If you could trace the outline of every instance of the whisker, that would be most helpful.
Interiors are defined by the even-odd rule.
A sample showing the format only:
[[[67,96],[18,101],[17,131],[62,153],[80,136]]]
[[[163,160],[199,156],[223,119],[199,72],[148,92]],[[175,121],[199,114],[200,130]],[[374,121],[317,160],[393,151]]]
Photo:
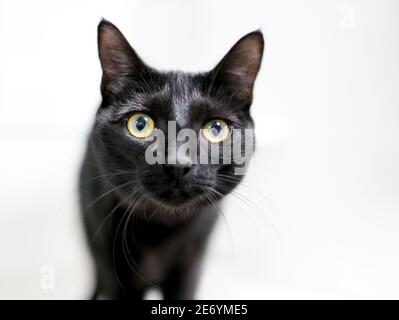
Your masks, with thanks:
[[[96,237],[100,231],[101,229],[113,214],[122,204],[122,203],[126,201],[124,199],[120,201],[119,201],[115,207],[114,207],[110,213],[106,215],[106,216],[101,223],[94,234],[91,240],[90,241],[90,246],[92,246]],[[135,193],[134,191],[133,196]]]
[[[127,172],[119,172],[107,173],[96,176],[88,179],[78,184],[77,188],[81,187],[95,180],[102,178],[114,176],[121,175],[132,175],[135,173],[126,171]]]
[[[208,195],[205,192],[204,196],[208,199],[210,204],[214,209],[215,211],[221,215],[225,223],[229,233],[231,248],[231,254],[234,258],[234,245],[233,234],[230,226],[226,217],[221,208],[221,207],[216,204],[217,199],[214,197],[212,197],[212,194]],[[208,189],[212,192],[212,188]]]
[[[268,214],[267,214],[263,211],[254,203],[252,201],[241,194],[233,190],[227,190],[229,189],[222,187],[224,186],[217,186],[227,191],[229,191],[232,196],[241,201],[248,206],[248,207],[253,209],[255,214],[256,212],[261,218],[266,217],[267,221],[271,228],[273,232],[276,236],[280,243],[281,245],[282,241],[280,235],[277,229],[271,220],[271,219]],[[218,192],[221,196],[222,194]]]
[[[224,180],[228,182],[235,182],[239,183],[239,185],[244,187],[256,193],[269,202],[273,200],[272,199],[253,187],[241,181],[243,179],[218,173],[215,175],[222,180]]]
[[[141,192],[138,197],[134,200],[135,202],[134,206],[132,207],[126,220],[122,235],[122,249],[126,260],[131,270],[142,280],[146,283],[157,288],[159,288],[159,286],[154,283],[153,283],[145,278],[140,271],[140,267],[139,266],[134,259],[134,258],[129,248],[127,241],[127,232],[128,224],[130,220],[131,217],[136,215],[133,212],[136,206],[139,202],[143,198],[144,192]],[[136,239],[135,242],[137,243]]]
[[[108,190],[90,202],[85,208],[81,209],[80,215],[76,217],[75,217],[74,221],[71,226],[71,230],[70,233],[71,233],[76,229],[78,225],[81,221],[81,216],[84,214],[93,206],[99,201],[101,200],[108,195],[116,191],[121,188],[133,183],[137,181],[133,180],[132,180],[114,187],[109,190]]]
[[[119,284],[122,289],[123,291],[124,289],[123,285],[122,283],[117,272],[115,257],[115,251],[116,241],[118,236],[119,230],[128,211],[131,206],[134,202],[134,199],[135,193],[133,193],[128,197],[130,198],[129,203],[125,211],[122,216],[115,232],[112,249],[112,258],[114,273]]]

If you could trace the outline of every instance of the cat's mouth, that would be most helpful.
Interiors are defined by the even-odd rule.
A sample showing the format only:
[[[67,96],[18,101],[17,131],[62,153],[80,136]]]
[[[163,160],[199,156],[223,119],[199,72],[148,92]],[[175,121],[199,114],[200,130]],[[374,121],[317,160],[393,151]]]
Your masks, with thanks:
[[[197,200],[198,200],[201,192],[192,190],[188,191],[182,188],[176,187],[172,187],[172,188],[162,191],[156,193],[152,192],[149,193],[150,197],[154,200],[163,205],[169,207],[175,208],[187,206],[189,204],[191,204]]]
[[[159,199],[169,204],[173,204],[178,205],[183,204],[191,200],[192,197],[190,196],[188,192],[185,191],[178,188],[172,188],[170,189],[165,191],[159,194]]]

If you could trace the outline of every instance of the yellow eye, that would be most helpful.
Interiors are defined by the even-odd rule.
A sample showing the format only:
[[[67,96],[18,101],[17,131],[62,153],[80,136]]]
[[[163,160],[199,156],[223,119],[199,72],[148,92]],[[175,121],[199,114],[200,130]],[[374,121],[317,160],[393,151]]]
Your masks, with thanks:
[[[229,130],[228,126],[226,122],[220,119],[216,119],[209,122],[204,126],[203,131],[202,131],[205,138],[211,142],[217,143],[222,141],[226,139],[227,138],[229,134]]]
[[[127,128],[130,134],[138,138],[144,139],[145,138],[149,137],[154,130],[154,122],[152,118],[146,114],[142,113],[135,113],[129,117],[127,124]]]

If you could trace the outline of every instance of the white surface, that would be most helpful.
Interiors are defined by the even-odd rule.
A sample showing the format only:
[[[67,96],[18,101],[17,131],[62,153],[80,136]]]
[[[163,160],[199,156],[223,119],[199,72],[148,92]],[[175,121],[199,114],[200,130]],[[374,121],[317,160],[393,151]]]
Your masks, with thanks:
[[[395,1],[188,1],[184,0],[164,1],[12,1],[0,0],[0,298],[87,298],[91,287],[91,269],[78,218],[75,192],[77,171],[87,132],[100,97],[98,88],[101,74],[96,49],[96,26],[102,16],[115,23],[147,62],[162,69],[209,70],[241,35],[260,27],[266,37],[266,49],[262,71],[257,82],[253,112],[257,127],[257,152],[248,177],[238,192],[251,200],[261,212],[230,196],[224,209],[228,225],[222,219],[212,239],[198,296],[207,298],[399,298],[399,165],[399,3]]]

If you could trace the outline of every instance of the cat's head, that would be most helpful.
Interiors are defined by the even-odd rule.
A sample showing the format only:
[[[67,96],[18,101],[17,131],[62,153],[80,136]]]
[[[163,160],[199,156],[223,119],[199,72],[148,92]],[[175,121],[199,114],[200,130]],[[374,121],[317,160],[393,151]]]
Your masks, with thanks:
[[[205,204],[220,198],[231,191],[241,181],[242,173],[238,175],[236,169],[244,165],[235,160],[234,154],[245,150],[246,137],[243,130],[253,128],[250,110],[254,82],[260,67],[263,51],[263,37],[260,31],[249,33],[238,41],[215,68],[208,72],[194,74],[179,72],[160,72],[146,65],[133,49],[119,30],[110,22],[102,20],[98,28],[99,55],[103,72],[101,87],[103,101],[98,111],[92,137],[96,152],[96,156],[105,174],[109,174],[109,179],[115,186],[124,184],[123,191],[124,196],[133,198],[139,194],[148,201],[169,208],[180,208],[192,204]],[[169,147],[173,142],[168,138],[174,125],[177,132],[185,128],[198,136],[194,152],[183,151],[179,153],[178,149],[185,141],[175,141],[175,149],[174,162],[170,161],[172,152]],[[158,150],[154,153],[148,151],[150,146],[155,146],[154,140],[160,142],[159,133],[165,136],[165,148]],[[148,155],[158,155],[164,150],[164,157],[159,157],[157,163],[148,159]],[[206,161],[200,159],[200,150],[207,150]],[[229,152],[231,161],[222,161]],[[234,130],[243,133],[233,137]],[[235,149],[233,143],[241,142]],[[246,152],[251,152],[250,147]]]

